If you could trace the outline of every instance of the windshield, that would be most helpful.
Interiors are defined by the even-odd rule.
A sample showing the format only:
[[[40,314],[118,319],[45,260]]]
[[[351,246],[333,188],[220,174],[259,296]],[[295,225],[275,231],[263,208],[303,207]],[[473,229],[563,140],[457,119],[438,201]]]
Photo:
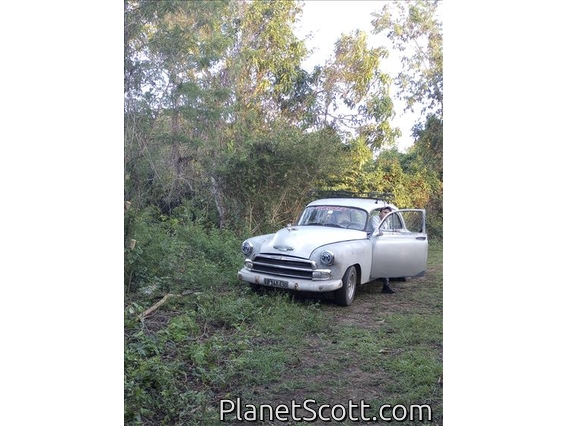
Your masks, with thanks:
[[[307,207],[302,214],[298,223],[299,226],[310,225],[328,226],[359,230],[364,230],[367,219],[367,213],[363,210],[355,208],[336,206],[314,206],[310,207]]]

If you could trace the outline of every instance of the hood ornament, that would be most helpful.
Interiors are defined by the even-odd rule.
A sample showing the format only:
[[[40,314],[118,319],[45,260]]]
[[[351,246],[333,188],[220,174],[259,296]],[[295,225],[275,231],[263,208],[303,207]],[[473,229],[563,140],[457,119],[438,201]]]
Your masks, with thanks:
[[[293,251],[295,249],[292,247],[287,246],[283,246],[277,245],[279,246],[274,246],[274,248],[280,251],[285,251],[285,252],[289,251]]]

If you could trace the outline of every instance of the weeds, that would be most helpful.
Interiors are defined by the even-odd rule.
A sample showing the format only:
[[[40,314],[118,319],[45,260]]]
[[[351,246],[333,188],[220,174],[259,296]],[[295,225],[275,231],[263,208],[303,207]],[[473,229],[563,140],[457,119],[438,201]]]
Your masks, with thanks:
[[[372,283],[358,292],[355,303],[347,309],[342,309],[322,298],[309,298],[278,291],[254,292],[236,280],[236,272],[241,265],[238,236],[209,229],[186,220],[182,214],[175,218],[164,219],[154,212],[145,212],[144,220],[138,218],[133,227],[138,251],[127,252],[130,282],[126,281],[124,372],[125,423],[146,425],[169,424],[179,425],[218,424],[219,400],[240,398],[254,404],[274,404],[313,399],[321,403],[347,403],[348,399],[364,400],[376,409],[381,404],[431,404],[435,423],[442,423],[442,246],[431,244],[427,277],[400,284],[395,295],[382,295]],[[169,299],[157,310],[143,320],[138,315],[168,292],[180,295]],[[151,292],[145,291],[152,283],[155,289]]]

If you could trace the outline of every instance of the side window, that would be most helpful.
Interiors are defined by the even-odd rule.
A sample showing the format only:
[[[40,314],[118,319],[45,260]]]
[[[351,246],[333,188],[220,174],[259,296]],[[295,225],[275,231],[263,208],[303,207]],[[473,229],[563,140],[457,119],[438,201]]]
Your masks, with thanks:
[[[417,233],[425,233],[425,229],[424,216],[423,212],[419,211],[405,211],[401,213],[406,229],[410,232]]]
[[[402,231],[405,229],[399,212],[394,212],[389,214],[381,225],[381,229],[387,231]],[[373,232],[381,222],[381,219],[379,210],[374,210],[376,211],[371,212],[369,222],[367,226],[367,232]]]
[[[398,231],[404,229],[399,213],[395,212],[393,213],[389,213],[384,220],[381,225],[381,229],[387,231]],[[378,221],[381,221],[380,216],[377,216]]]
[[[368,232],[372,232],[376,229],[380,222],[379,211],[375,210],[370,213],[369,218],[369,219],[366,230]]]
[[[398,230],[403,228],[402,223],[400,217],[398,213],[396,213],[392,215],[386,220],[389,222],[389,229],[396,229]]]

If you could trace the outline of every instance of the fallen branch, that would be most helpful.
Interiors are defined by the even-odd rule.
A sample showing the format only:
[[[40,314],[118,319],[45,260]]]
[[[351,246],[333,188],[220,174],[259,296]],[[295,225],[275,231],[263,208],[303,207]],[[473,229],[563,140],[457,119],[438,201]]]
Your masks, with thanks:
[[[142,320],[150,314],[156,310],[163,304],[167,301],[167,299],[173,296],[180,296],[176,294],[166,294],[162,299],[146,310],[139,315],[140,320]]]

